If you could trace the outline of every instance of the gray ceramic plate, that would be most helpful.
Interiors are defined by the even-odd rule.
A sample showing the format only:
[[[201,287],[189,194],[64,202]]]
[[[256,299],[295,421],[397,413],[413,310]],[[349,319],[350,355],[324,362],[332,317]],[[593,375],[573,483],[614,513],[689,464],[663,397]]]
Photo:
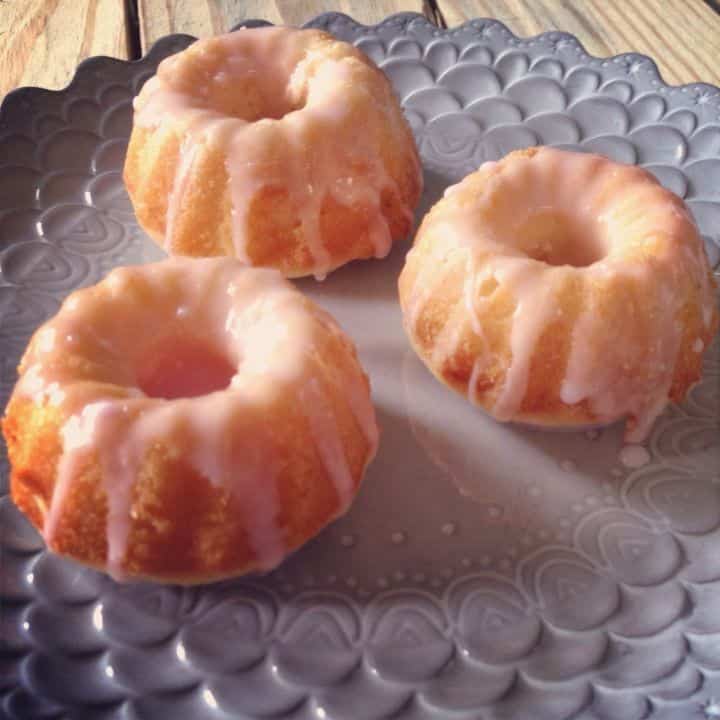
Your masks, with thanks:
[[[716,344],[707,354],[705,376],[682,407],[671,407],[657,424],[649,441],[650,463],[635,469],[619,464],[620,427],[597,433],[544,433],[495,424],[434,381],[411,352],[402,332],[394,284],[408,246],[401,243],[387,260],[354,263],[320,283],[305,280],[298,285],[333,313],[356,341],[371,378],[383,433],[381,450],[352,511],[268,577],[192,589],[163,586],[126,586],[45,553],[38,537],[6,499],[0,500],[3,554],[0,641],[0,715],[10,718],[245,718],[596,718],[610,719],[719,717],[720,680],[720,353]],[[668,88],[649,59],[631,54],[605,60],[589,57],[574,38],[558,32],[521,40],[496,21],[477,20],[450,31],[438,30],[416,15],[393,16],[376,27],[360,26],[345,16],[327,14],[311,22],[361,46],[391,77],[414,129],[425,164],[427,187],[422,214],[450,181],[514,148],[541,143],[603,152],[621,161],[641,163],[687,200],[706,238],[714,264],[720,255],[720,91],[704,84]],[[0,325],[2,397],[6,397],[15,379],[15,364],[30,334],[69,290],[100,279],[112,266],[157,258],[159,252],[137,227],[119,176],[131,123],[131,98],[163,57],[188,45],[192,38],[174,35],[157,43],[147,57],[135,64],[100,58],[83,63],[71,85],[60,93],[27,88],[8,95],[0,115]]]

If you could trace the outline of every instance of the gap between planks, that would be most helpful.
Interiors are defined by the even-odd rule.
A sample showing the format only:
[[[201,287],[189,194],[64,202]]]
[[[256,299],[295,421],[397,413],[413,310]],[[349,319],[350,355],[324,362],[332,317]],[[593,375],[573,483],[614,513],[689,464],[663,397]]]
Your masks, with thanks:
[[[129,59],[134,60],[141,58],[143,54],[140,24],[140,18],[138,0],[124,0],[125,8],[128,53]],[[448,28],[443,14],[438,5],[437,0],[422,0],[421,10],[423,15],[432,23],[440,28]]]

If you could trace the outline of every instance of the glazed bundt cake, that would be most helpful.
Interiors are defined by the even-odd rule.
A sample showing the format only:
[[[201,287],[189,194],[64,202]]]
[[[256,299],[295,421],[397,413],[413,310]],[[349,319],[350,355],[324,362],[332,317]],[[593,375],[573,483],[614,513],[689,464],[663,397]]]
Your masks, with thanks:
[[[11,497],[43,535],[51,550],[110,572],[113,576],[196,583],[255,570],[268,570],[348,508],[377,446],[378,434],[368,383],[352,344],[328,314],[298,292],[276,270],[249,268],[233,258],[192,259],[174,258],[155,264],[113,270],[100,284],[73,292],[56,315],[36,331],[22,360],[19,378],[2,424],[11,463]]]
[[[500,420],[548,426],[602,425],[627,417],[626,440],[641,441],[669,400],[680,401],[701,373],[702,352],[718,328],[717,293],[701,238],[685,204],[644,169],[615,163],[603,157],[541,147],[514,152],[497,162],[489,162],[451,188],[423,220],[398,282],[405,327],[414,349],[436,377]]]
[[[251,265],[276,267],[286,276],[323,275],[352,259],[386,256],[393,241],[409,233],[422,184],[422,172],[413,138],[387,78],[361,51],[320,31],[265,26],[201,40],[184,51],[163,61],[135,100],[134,123],[123,175],[140,225],[171,254],[198,256],[231,255]]]

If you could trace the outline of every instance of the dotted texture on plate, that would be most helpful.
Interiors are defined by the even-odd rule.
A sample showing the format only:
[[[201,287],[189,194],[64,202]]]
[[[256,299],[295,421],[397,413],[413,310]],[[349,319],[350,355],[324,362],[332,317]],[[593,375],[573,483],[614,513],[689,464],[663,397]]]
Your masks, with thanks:
[[[496,424],[435,383],[409,349],[402,333],[394,286],[407,246],[400,246],[383,262],[356,263],[333,273],[323,285],[301,280],[300,287],[336,315],[355,340],[371,378],[384,436],[381,451],[351,512],[268,576],[189,589],[171,586],[125,585],[44,552],[42,542],[6,496],[0,502],[0,717],[20,720],[57,717],[138,720],[142,718],[393,718],[629,720],[720,716],[720,560],[720,347],[707,350],[704,377],[681,407],[671,407],[657,422],[645,453],[621,454],[618,428],[580,433],[542,433]],[[310,22],[362,48],[390,77],[420,146],[427,181],[419,218],[452,181],[516,148],[540,144],[592,152],[644,166],[689,203],[715,267],[720,260],[720,90],[704,84],[668,87],[649,58],[631,54],[605,59],[589,57],[573,37],[557,32],[520,40],[498,22],[478,19],[453,30],[439,30],[416,14],[397,15],[372,28],[328,13]],[[69,87],[57,93],[28,87],[9,94],[0,111],[0,388],[3,406],[15,380],[15,366],[30,335],[72,289],[95,282],[116,265],[150,261],[163,255],[137,226],[120,176],[132,119],[131,99],[162,58],[189,45],[193,38],[171,35],[135,64],[98,57],[83,63]],[[7,493],[7,465],[2,461],[2,492]]]

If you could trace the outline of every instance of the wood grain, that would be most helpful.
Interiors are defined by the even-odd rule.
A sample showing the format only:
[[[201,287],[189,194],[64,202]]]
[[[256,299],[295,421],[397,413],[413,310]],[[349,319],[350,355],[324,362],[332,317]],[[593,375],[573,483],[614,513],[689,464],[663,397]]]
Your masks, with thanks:
[[[201,37],[224,32],[243,20],[252,19],[264,19],[277,24],[300,25],[322,12],[331,11],[343,12],[366,24],[377,22],[394,13],[405,11],[421,12],[422,0],[246,0],[242,2],[235,0],[139,0],[140,31],[143,53],[156,40],[166,34],[175,32],[186,33]]]
[[[472,17],[496,17],[518,34],[526,36],[553,29],[565,30],[579,37],[589,52],[601,56],[630,51],[644,52],[657,62],[665,79],[674,84],[701,80],[720,85],[720,15],[698,0],[436,0],[449,27]],[[36,85],[58,89],[69,82],[79,62],[89,56],[100,54],[123,58],[129,57],[128,29],[124,0],[0,0],[0,97],[19,85]],[[159,37],[176,31],[201,36],[222,32],[248,18],[261,18],[276,23],[301,24],[321,12],[332,10],[342,11],[365,23],[374,23],[395,12],[422,10],[423,0],[138,0],[141,47],[143,53]]]
[[[34,85],[55,89],[65,86],[71,79],[79,62],[91,55],[108,55],[125,59],[129,56],[124,3],[120,0],[0,0],[0,97],[17,86]]]
[[[673,84],[702,81],[720,85],[720,15],[699,0],[455,0],[436,0],[449,27],[475,17],[493,17],[503,22],[518,35],[531,36],[547,30],[563,30],[576,35],[592,55],[605,56],[631,51],[643,53],[655,60],[665,80]]]

